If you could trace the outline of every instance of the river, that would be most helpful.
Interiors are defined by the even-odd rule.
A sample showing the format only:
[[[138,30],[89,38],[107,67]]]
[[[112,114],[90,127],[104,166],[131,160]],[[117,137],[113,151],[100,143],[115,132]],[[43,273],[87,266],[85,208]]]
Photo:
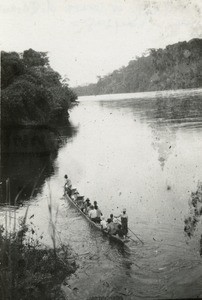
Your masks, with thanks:
[[[3,164],[6,176],[10,176],[14,192],[27,181],[27,186],[41,174],[32,197],[28,199],[31,187],[24,193],[25,205],[16,211],[19,216],[24,214],[25,209],[29,204],[29,216],[39,234],[44,234],[44,243],[52,243],[46,234],[49,230],[48,202],[52,199],[53,215],[57,222],[57,237],[64,243],[69,243],[78,256],[79,268],[63,287],[64,291],[74,299],[85,299],[96,296],[118,296],[128,299],[154,299],[202,297],[202,259],[199,253],[199,240],[202,233],[202,221],[198,225],[191,240],[184,234],[184,219],[189,213],[189,201],[191,192],[196,191],[198,182],[202,180],[202,89],[191,90],[174,91],[83,97],[79,97],[79,105],[74,107],[70,113],[70,128],[61,128],[59,132],[60,144],[57,150],[49,153],[48,158],[40,152],[38,156],[31,153],[18,153],[11,151],[7,154]],[[63,196],[64,173],[69,175],[73,185],[81,194],[97,202],[106,218],[111,213],[118,214],[126,207],[129,218],[129,227],[144,243],[143,245],[131,231],[130,235],[134,240],[125,248],[110,242],[86,222]],[[5,212],[1,210],[1,217]]]

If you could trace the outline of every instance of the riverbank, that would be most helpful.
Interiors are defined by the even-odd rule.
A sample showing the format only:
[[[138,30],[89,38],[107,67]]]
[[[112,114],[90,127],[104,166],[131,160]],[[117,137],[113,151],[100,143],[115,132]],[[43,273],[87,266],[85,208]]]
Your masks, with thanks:
[[[52,223],[52,232],[51,237],[53,245],[52,247],[45,246],[43,242],[44,235],[37,236],[36,229],[32,221],[28,226],[26,223],[26,213],[23,218],[16,219],[16,212],[11,213],[11,208],[7,211],[5,211],[5,224],[0,226],[0,270],[1,274],[0,287],[0,299],[14,299],[18,300],[35,299],[51,299],[58,300],[65,299],[63,291],[61,289],[61,283],[77,269],[76,261],[70,246],[61,243],[60,245],[56,246],[56,241],[54,233],[55,229],[55,225]],[[11,232],[8,228],[13,223],[14,228]],[[15,226],[18,221],[20,227],[16,230]]]
[[[171,90],[193,88],[197,88],[201,87],[201,72],[199,66],[202,60],[201,50],[202,48],[202,39],[195,38],[187,42],[185,41],[176,43],[171,45],[167,45],[165,49],[149,49],[146,56],[144,55],[133,60],[129,61],[128,65],[116,70],[111,73],[104,76],[99,76],[97,82],[82,86],[75,87],[74,90],[79,96],[90,95],[97,95],[108,94],[142,92],[150,91]]]

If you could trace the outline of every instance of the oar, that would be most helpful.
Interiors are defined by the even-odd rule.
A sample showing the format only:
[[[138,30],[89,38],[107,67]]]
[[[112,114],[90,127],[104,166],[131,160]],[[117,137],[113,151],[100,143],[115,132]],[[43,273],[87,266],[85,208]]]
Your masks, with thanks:
[[[133,231],[129,228],[127,229],[131,232],[132,232],[141,243],[144,244],[144,243]],[[119,218],[113,217],[117,219]]]
[[[143,244],[145,243],[132,231],[129,227],[128,230],[134,234],[138,240],[141,240],[139,241]]]

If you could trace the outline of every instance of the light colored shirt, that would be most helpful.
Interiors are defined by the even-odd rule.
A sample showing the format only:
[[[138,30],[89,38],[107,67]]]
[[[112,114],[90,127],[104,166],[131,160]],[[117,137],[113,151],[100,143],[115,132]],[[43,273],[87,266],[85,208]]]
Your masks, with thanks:
[[[75,202],[76,201],[78,196],[76,195],[78,194],[73,194],[72,196],[71,194],[71,200],[72,198]]]
[[[71,180],[67,178],[65,184],[69,189],[72,185]]]
[[[107,224],[106,220],[102,220],[100,223],[100,224],[104,230],[105,229],[107,228]]]
[[[91,210],[90,206],[87,206],[86,208],[86,212],[88,215],[90,210]]]
[[[97,217],[99,217],[99,219],[102,215],[102,213],[100,209],[99,208],[95,211],[97,211]]]
[[[121,217],[122,218],[126,218],[128,221],[128,215],[125,213],[126,214],[122,213],[120,215],[115,218],[117,218]]]
[[[88,213],[90,218],[92,219],[97,217],[97,213],[96,209],[93,209],[88,212],[90,213]]]

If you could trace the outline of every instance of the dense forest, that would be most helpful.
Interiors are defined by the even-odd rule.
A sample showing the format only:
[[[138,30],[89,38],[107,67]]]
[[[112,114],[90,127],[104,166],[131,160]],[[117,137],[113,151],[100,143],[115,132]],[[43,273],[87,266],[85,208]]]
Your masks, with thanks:
[[[110,74],[103,77],[99,77],[97,83],[84,86],[79,86],[73,89],[79,96],[84,95],[110,94],[113,93],[123,93],[138,92],[151,91],[175,89],[195,88],[202,87],[202,39],[193,39],[188,42],[180,42],[172,45],[168,45],[165,49],[149,49],[146,54],[133,60],[131,60],[127,66],[114,71]]]
[[[47,125],[55,123],[60,120],[68,117],[68,110],[71,106],[71,103],[75,101],[77,97],[74,91],[69,88],[66,80],[62,80],[61,76],[50,67],[48,57],[46,52],[37,52],[31,49],[23,51],[23,53],[9,52],[9,53],[2,51],[1,54],[1,126],[32,125]]]

